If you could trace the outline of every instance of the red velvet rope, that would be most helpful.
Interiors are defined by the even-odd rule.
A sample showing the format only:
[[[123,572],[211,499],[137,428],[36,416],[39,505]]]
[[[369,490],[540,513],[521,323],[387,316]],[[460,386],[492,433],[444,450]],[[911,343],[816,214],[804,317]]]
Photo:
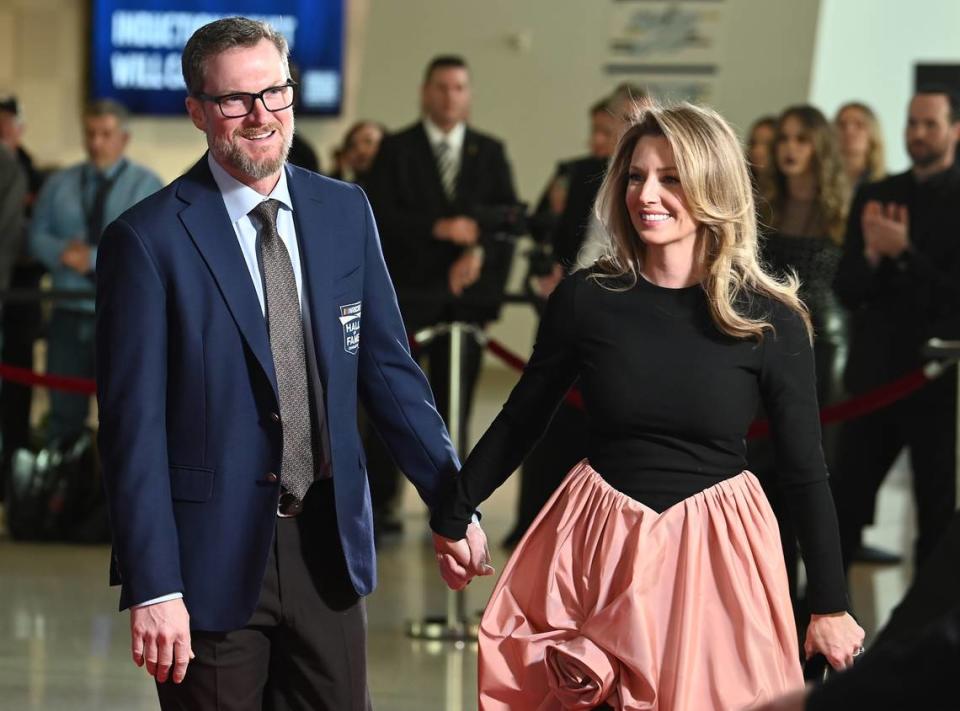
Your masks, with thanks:
[[[96,385],[94,380],[74,377],[35,373],[29,369],[8,365],[0,363],[0,379],[28,386],[40,386],[61,391],[92,395],[96,393]]]
[[[821,424],[827,425],[860,417],[890,405],[919,389],[932,378],[926,374],[923,368],[919,368],[869,392],[823,408],[820,413]],[[95,381],[83,378],[36,373],[28,369],[0,363],[0,379],[28,386],[40,386],[62,391],[91,395],[96,393]],[[520,371],[526,366],[526,360],[491,338],[486,345],[487,349],[511,368]],[[747,437],[754,438],[768,436],[771,430],[768,420],[758,420],[751,424]],[[582,395],[578,388],[570,388],[564,399],[571,406],[582,409],[584,405]],[[418,346],[411,335],[410,342],[412,348]]]

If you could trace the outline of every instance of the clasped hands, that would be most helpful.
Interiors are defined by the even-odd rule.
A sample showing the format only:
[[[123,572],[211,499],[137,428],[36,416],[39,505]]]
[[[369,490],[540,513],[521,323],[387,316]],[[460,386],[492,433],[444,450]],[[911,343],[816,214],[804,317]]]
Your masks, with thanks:
[[[495,571],[492,566],[486,536],[479,524],[471,522],[467,529],[465,538],[460,540],[452,540],[436,533],[433,534],[434,548],[441,576],[451,590],[462,590],[474,577],[492,575]]]
[[[92,266],[91,259],[92,249],[90,245],[79,239],[75,239],[70,241],[61,254],[60,259],[61,263],[76,272],[82,275],[86,274],[92,271]]]
[[[894,203],[883,204],[875,200],[866,202],[861,216],[864,239],[864,255],[870,264],[875,266],[883,256],[896,260],[909,246],[909,214],[907,206]]]

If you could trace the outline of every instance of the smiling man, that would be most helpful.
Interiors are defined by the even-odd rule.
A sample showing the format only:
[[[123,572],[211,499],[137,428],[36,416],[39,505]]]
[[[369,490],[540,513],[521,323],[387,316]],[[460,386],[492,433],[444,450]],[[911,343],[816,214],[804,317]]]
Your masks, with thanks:
[[[120,217],[107,229],[98,258],[97,342],[101,448],[114,537],[113,581],[122,585],[120,609],[130,608],[132,657],[156,679],[163,709],[309,709],[363,711],[371,707],[366,686],[364,597],[376,585],[372,527],[365,463],[356,428],[358,394],[395,458],[430,505],[459,465],[424,376],[411,358],[369,206],[360,189],[285,164],[294,131],[294,84],[290,80],[285,39],[268,25],[243,18],[227,18],[199,28],[184,48],[183,68],[190,118],[206,136],[209,152],[188,173]],[[484,533],[473,523],[470,560],[440,561],[446,582],[463,586],[471,575],[487,571]]]

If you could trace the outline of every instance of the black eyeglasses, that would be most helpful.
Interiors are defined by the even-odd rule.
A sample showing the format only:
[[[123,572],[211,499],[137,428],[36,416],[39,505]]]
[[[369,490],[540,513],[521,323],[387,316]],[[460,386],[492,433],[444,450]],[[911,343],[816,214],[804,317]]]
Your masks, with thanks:
[[[225,118],[237,118],[246,116],[253,111],[256,100],[260,99],[266,109],[271,112],[277,112],[291,107],[294,102],[294,88],[297,84],[291,80],[284,84],[267,88],[258,93],[238,92],[216,96],[200,93],[195,94],[196,98],[216,103]]]

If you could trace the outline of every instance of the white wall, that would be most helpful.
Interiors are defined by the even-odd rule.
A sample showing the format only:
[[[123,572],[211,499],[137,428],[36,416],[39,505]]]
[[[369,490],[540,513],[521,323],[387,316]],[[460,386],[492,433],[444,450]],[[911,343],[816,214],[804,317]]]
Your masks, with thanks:
[[[809,100],[831,116],[843,102],[854,99],[863,101],[874,109],[882,123],[889,171],[898,173],[910,166],[903,139],[907,107],[913,88],[915,63],[960,63],[960,1],[950,0],[821,0],[821,11],[813,62],[813,80]]]

